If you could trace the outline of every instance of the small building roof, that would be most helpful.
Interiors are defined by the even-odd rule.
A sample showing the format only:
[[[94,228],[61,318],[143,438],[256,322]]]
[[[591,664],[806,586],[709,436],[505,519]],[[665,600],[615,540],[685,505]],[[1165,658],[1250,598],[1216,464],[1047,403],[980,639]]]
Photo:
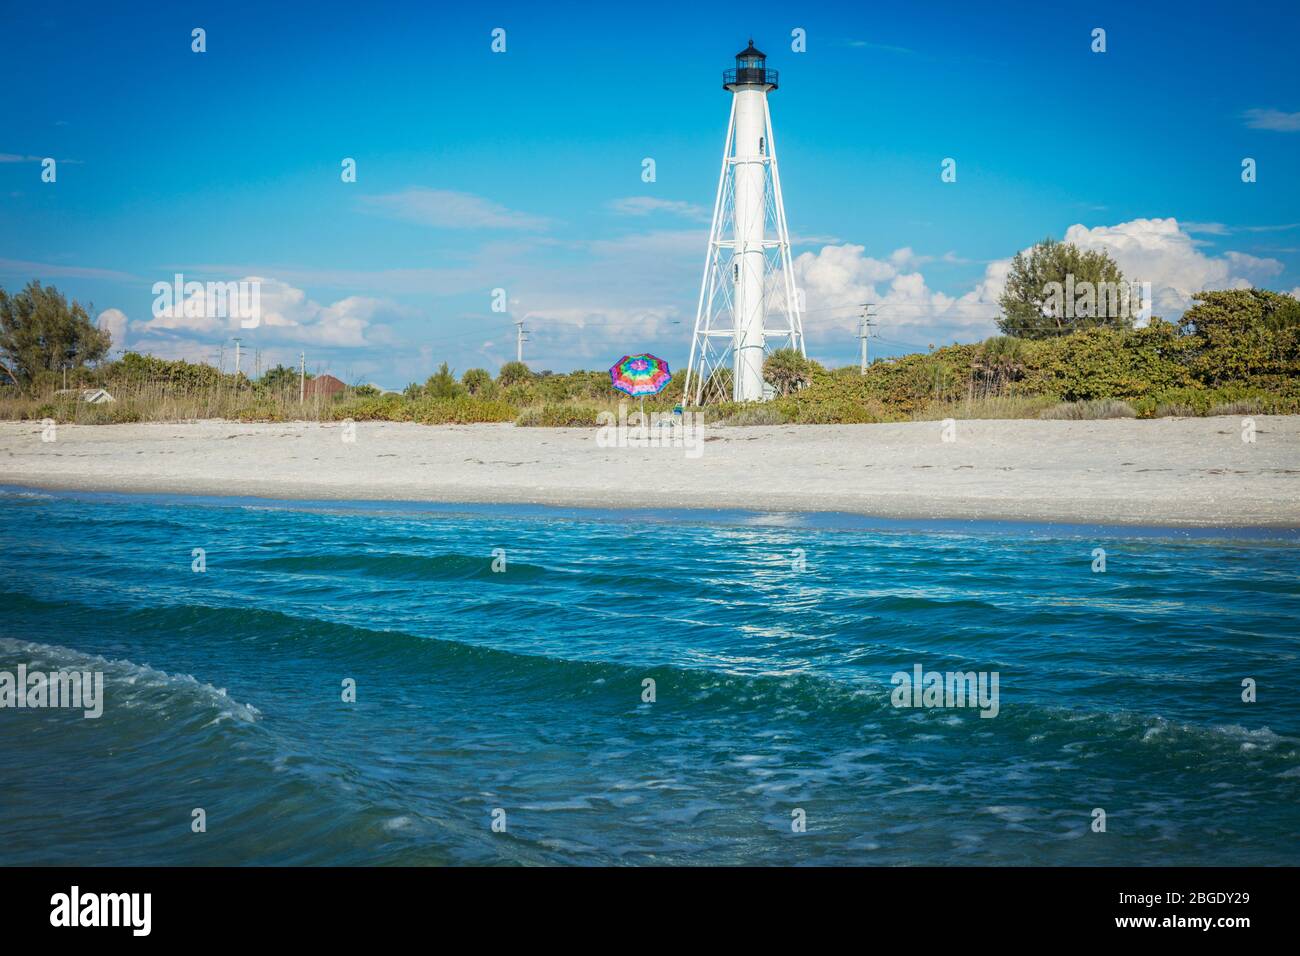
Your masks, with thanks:
[[[304,387],[304,395],[332,395],[342,391],[347,387],[344,382],[329,374],[323,374],[306,381]]]

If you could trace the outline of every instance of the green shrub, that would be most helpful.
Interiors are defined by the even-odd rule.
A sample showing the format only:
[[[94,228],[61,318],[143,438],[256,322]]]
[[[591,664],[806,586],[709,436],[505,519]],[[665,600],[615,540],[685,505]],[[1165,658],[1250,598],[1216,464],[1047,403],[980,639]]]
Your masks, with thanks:
[[[599,410],[591,407],[568,404],[558,404],[529,408],[518,414],[515,420],[516,425],[524,427],[596,427]]]
[[[498,374],[497,383],[505,388],[530,381],[533,377],[531,370],[524,363],[517,361],[512,361],[504,364]]]
[[[1287,413],[1299,404],[1283,395],[1271,394],[1260,389],[1241,385],[1231,385],[1218,388],[1188,388],[1171,390],[1135,403],[1141,417],[1189,417],[1216,414],[1238,414],[1237,411],[1214,412],[1215,408],[1239,406],[1253,410],[1244,414],[1275,413]]]
[[[810,384],[817,364],[792,347],[775,350],[767,355],[763,363],[762,374],[763,379],[774,388],[778,396],[787,396],[805,387]]]
[[[1194,378],[1186,360],[1192,343],[1171,324],[1154,318],[1150,325],[1140,329],[1093,328],[1034,344],[1026,377],[1027,391],[1060,395],[1067,402],[1107,398],[1138,399],[1172,389],[1194,385]]]
[[[450,399],[462,394],[463,390],[457,381],[453,372],[449,367],[448,363],[444,361],[436,372],[427,379],[424,385],[423,392],[424,396],[434,399]]]
[[[1179,324],[1186,333],[1190,345],[1189,366],[1198,380],[1212,386],[1227,383],[1262,383],[1269,380],[1294,379],[1300,372],[1300,302],[1288,295],[1259,289],[1198,292],[1193,298],[1196,304],[1183,315]]]
[[[461,396],[453,399],[422,399],[409,405],[409,420],[425,424],[455,424],[496,423],[513,421],[518,413],[518,409],[507,403],[494,400],[482,400]]]
[[[491,375],[487,370],[480,368],[470,368],[462,376],[461,383],[469,394],[476,397],[484,396],[493,389],[494,384]]]
[[[407,403],[400,395],[380,395],[346,398],[332,405],[328,411],[329,417],[334,420],[351,419],[355,421],[366,421],[370,420],[391,421],[405,420]]]
[[[786,422],[802,424],[852,424],[875,423],[889,419],[879,402],[856,402],[845,399],[830,398],[813,401],[804,401],[793,397],[778,400],[772,404],[778,408]]]
[[[714,419],[714,423],[731,426],[751,426],[780,425],[787,421],[786,417],[774,401],[769,403],[729,403],[731,411],[723,417]]]

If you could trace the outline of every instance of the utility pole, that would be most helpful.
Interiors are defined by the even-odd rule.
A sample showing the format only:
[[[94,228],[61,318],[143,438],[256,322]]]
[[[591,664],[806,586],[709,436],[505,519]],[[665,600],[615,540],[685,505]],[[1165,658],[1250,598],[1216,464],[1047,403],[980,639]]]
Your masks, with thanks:
[[[300,353],[300,405],[305,401],[305,351]]]
[[[517,326],[517,361],[523,363],[523,342],[527,340],[528,330],[524,328],[524,320],[520,319],[515,322]]]
[[[233,339],[235,346],[235,357],[234,374],[237,378],[240,372],[241,344],[241,340],[238,336]]]
[[[871,334],[870,330],[875,326],[873,311],[874,303],[864,303],[857,336],[860,340],[861,356],[860,374],[865,375],[868,367],[868,339]]]

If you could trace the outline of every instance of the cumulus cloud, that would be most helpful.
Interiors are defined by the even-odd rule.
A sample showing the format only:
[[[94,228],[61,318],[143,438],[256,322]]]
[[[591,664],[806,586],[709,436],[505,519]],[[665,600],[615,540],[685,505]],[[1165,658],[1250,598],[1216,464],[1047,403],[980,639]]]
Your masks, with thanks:
[[[1174,218],[1160,219],[1138,219],[1112,226],[1086,227],[1078,223],[1066,231],[1064,240],[1087,250],[1105,250],[1114,258],[1128,281],[1151,282],[1155,313],[1166,316],[1180,314],[1192,305],[1192,294],[1203,290],[1243,288],[1261,284],[1281,273],[1285,266],[1278,260],[1229,251],[1217,256],[1206,254]]]
[[[113,346],[120,347],[125,341],[128,322],[127,316],[121,311],[115,308],[109,308],[100,313],[96,321],[98,327],[109,332],[111,336]]]
[[[218,308],[222,301],[205,285],[194,289],[177,302],[165,293],[155,300],[154,316],[129,323],[131,332],[142,337],[223,339],[229,336],[240,335],[268,343],[307,345],[334,348],[362,348],[391,342],[391,332],[384,319],[403,317],[411,311],[389,301],[359,296],[351,296],[324,306],[309,298],[305,291],[279,280],[248,276],[238,282],[257,285],[260,308],[258,324],[254,329],[244,328],[239,310],[230,307]]]
[[[489,200],[469,193],[416,187],[395,193],[362,197],[360,205],[363,210],[386,217],[444,229],[497,229],[535,231],[547,228],[550,223],[546,218],[512,210]]]
[[[840,334],[830,338],[839,338],[857,326],[862,303],[875,303],[883,338],[914,346],[905,340],[924,336],[926,343],[985,337],[995,331],[996,301],[1003,288],[1009,259],[988,265],[984,277],[965,293],[955,296],[930,288],[923,274],[914,267],[923,260],[906,247],[894,251],[886,260],[867,256],[863,246],[841,245],[801,254],[793,260],[797,286],[803,290],[806,310],[805,331],[813,342],[828,329]],[[888,326],[890,334],[886,336],[883,326]]]

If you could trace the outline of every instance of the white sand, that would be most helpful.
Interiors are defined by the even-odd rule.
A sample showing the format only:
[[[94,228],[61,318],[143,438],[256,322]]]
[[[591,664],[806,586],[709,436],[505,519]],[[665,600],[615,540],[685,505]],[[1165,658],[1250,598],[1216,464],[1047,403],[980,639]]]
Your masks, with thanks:
[[[44,488],[301,498],[533,503],[603,507],[741,508],[770,511],[841,511],[890,517],[991,519],[1216,526],[1300,526],[1300,416],[1256,416],[1256,442],[1243,443],[1241,418],[1095,421],[958,421],[954,443],[942,442],[940,423],[826,426],[709,427],[699,457],[691,458],[680,448],[600,448],[594,430],[517,428],[512,425],[431,426],[397,423],[359,423],[350,444],[340,424],[245,424],[225,422],[58,427],[56,441],[42,443],[40,423],[0,422],[0,483]]]

